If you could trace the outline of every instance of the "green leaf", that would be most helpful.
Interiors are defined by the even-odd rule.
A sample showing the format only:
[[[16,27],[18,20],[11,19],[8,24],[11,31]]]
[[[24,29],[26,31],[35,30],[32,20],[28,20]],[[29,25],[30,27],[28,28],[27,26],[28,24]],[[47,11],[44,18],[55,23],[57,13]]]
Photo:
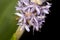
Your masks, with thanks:
[[[13,34],[13,32],[14,34],[18,26],[16,25],[17,23],[15,16],[14,12],[15,14],[15,10],[16,2],[19,0],[0,0],[0,40],[10,40]]]

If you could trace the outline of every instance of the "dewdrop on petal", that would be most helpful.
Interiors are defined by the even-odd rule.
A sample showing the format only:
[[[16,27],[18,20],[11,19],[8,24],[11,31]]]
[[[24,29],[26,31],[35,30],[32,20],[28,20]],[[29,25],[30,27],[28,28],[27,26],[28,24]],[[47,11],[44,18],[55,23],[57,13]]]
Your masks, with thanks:
[[[25,30],[29,32],[30,32],[30,28],[32,25],[33,28],[33,32],[34,30],[39,31],[39,28],[40,30],[44,21],[45,23],[45,18],[46,16],[44,15],[49,14],[49,9],[51,6],[52,5],[48,2],[45,1],[47,0],[18,0],[17,6],[14,8],[16,8],[16,12],[15,15],[19,16],[18,23],[16,24],[20,27],[20,31]],[[48,3],[45,5],[43,5],[44,2]]]

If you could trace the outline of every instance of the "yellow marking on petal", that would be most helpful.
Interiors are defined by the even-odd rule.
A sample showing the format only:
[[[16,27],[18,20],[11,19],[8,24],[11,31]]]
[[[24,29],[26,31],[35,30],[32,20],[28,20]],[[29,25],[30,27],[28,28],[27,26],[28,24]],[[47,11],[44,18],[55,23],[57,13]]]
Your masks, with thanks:
[[[30,1],[40,5],[42,4],[42,1],[40,0],[32,0]]]
[[[38,14],[34,13],[35,16]]]
[[[28,24],[30,23],[30,20],[27,20]]]
[[[26,12],[25,15],[27,17],[31,16],[31,12]]]

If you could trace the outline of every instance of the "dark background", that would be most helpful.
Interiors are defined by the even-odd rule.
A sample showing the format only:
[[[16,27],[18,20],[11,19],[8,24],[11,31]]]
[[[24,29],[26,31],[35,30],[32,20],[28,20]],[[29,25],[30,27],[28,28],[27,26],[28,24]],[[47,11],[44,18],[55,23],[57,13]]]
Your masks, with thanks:
[[[52,3],[52,7],[50,9],[51,13],[50,11],[50,14],[46,15],[47,17],[45,22],[43,26],[42,27],[41,32],[40,32],[35,31],[33,36],[33,31],[32,30],[29,32],[25,31],[20,39],[21,40],[40,40],[42,36],[42,34],[40,33],[45,33],[43,34],[48,33],[50,33],[49,36],[51,33],[58,32],[58,28],[57,30],[58,26],[58,22],[60,22],[58,20],[59,16],[57,14],[59,13],[55,11],[58,9],[56,9],[57,7],[56,1],[57,2],[56,0],[53,0],[48,2]],[[32,28],[31,27],[31,29],[32,29]]]

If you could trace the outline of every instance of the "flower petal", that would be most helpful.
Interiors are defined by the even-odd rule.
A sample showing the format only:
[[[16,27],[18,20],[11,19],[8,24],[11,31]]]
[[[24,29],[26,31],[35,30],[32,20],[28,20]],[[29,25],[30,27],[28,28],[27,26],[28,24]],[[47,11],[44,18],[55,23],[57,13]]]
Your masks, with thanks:
[[[28,32],[30,31],[29,26],[26,25],[25,28]]]
[[[23,15],[19,13],[14,13],[18,16],[23,17]]]
[[[37,14],[40,14],[40,11],[38,7],[36,7]]]
[[[48,10],[43,10],[44,13],[49,14]]]

